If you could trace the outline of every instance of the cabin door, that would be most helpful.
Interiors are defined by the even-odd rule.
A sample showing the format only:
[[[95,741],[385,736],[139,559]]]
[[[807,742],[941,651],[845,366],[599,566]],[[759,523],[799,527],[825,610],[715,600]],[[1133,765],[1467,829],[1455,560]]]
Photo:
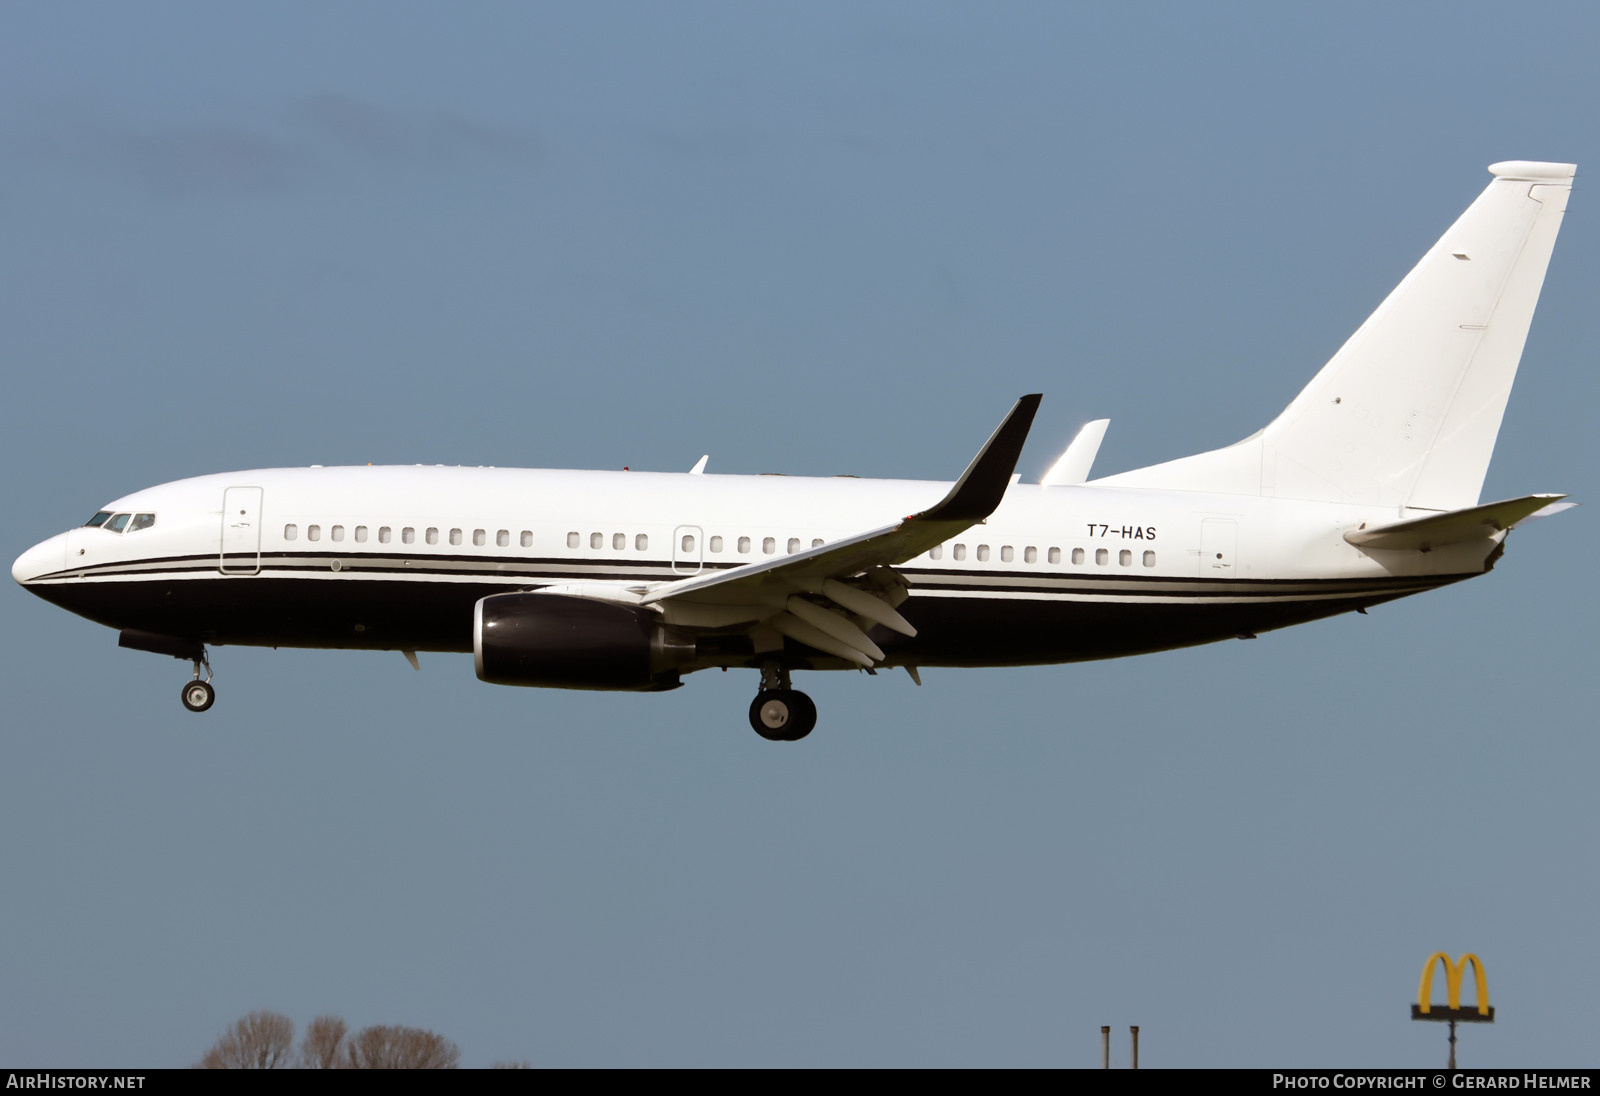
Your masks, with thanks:
[[[221,544],[218,569],[224,574],[253,575],[260,572],[261,517],[263,489],[258,487],[232,487],[225,489],[221,519]]]
[[[693,575],[699,572],[702,566],[703,538],[701,527],[685,525],[676,528],[673,537],[673,554],[672,569],[675,574]]]

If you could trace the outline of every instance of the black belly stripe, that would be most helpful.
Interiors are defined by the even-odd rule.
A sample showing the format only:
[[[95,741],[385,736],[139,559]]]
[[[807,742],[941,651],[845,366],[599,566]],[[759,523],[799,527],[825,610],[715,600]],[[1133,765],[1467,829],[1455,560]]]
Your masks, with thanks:
[[[330,554],[318,557],[280,553],[269,562],[265,556],[260,573],[224,575],[217,569],[215,556],[174,558],[105,565],[33,580],[54,585],[96,578],[95,585],[118,578],[147,582],[272,582],[314,573],[318,582],[361,581],[449,586],[491,584],[495,587],[548,585],[576,581],[658,582],[672,579],[671,564],[663,561],[624,565],[542,559],[519,562],[471,560],[473,567],[441,568],[433,557],[386,557],[367,559]],[[1260,579],[1105,575],[1018,576],[1007,571],[952,575],[941,572],[910,572],[913,594],[1018,600],[1096,600],[1123,603],[1156,603],[1163,599],[1200,599],[1238,601],[1358,599],[1401,596],[1462,580],[1471,574],[1331,579]],[[331,567],[335,559],[342,565],[337,572]]]
[[[471,651],[473,606],[479,598],[508,590],[519,580],[445,581],[400,573],[348,580],[298,575],[235,578],[211,571],[204,575],[183,572],[99,581],[33,584],[30,591],[75,613],[113,628],[132,628],[222,645]],[[893,665],[1014,665],[1080,661],[1167,649],[1257,633],[1345,612],[1471,576],[1457,576],[1383,586],[1343,587],[1315,601],[1302,591],[1278,595],[1265,587],[1231,600],[1171,599],[1170,592],[1120,595],[1114,600],[1083,600],[1084,595],[1015,596],[1015,592],[965,590],[969,596],[913,596],[899,608],[920,632],[910,640],[879,628],[870,631]],[[724,629],[726,639],[703,665],[755,664],[736,650],[741,628]],[[843,668],[824,656],[791,642],[783,655],[795,668]]]

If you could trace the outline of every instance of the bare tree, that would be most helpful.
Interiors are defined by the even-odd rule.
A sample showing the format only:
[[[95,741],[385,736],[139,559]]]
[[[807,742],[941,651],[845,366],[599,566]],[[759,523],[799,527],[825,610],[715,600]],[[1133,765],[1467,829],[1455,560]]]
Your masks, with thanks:
[[[346,1022],[339,1016],[326,1015],[315,1018],[308,1026],[303,1037],[300,1053],[301,1064],[304,1068],[319,1069],[340,1068],[343,1064],[341,1057],[348,1028]]]
[[[376,1025],[361,1030],[346,1045],[346,1065],[350,1068],[376,1069],[383,1068],[412,1069],[453,1069],[458,1067],[460,1052],[455,1043],[435,1033],[421,1029],[396,1026]]]
[[[262,1010],[253,1012],[239,1020],[221,1037],[197,1064],[197,1068],[220,1069],[270,1069],[287,1068],[293,1065],[294,1023],[283,1014]]]

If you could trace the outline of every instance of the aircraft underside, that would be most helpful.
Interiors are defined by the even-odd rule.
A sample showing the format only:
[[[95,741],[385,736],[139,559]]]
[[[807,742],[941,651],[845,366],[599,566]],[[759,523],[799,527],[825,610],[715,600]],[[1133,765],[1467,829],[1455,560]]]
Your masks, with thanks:
[[[1356,610],[1473,576],[1449,575],[1389,579],[1163,583],[1149,592],[1112,589],[1045,597],[915,595],[900,610],[918,631],[914,640],[880,627],[868,632],[886,653],[885,666],[972,667],[1055,664],[1135,655],[1241,637]],[[38,595],[103,625],[218,645],[472,653],[474,605],[482,598],[507,592],[503,585],[455,582],[318,580],[298,578],[219,578],[39,586]],[[856,668],[789,640],[782,651],[756,652],[747,633],[694,630],[695,656],[688,670],[728,666],[756,666],[775,659],[791,670]]]

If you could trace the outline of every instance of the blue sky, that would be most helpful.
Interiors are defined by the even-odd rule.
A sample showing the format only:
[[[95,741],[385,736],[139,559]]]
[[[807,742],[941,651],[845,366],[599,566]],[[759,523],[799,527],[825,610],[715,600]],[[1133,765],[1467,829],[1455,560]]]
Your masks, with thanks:
[[[1508,158],[1597,163],[1596,16],[1589,6],[1072,4],[20,4],[0,9],[0,314],[6,547],[13,556],[127,491],[192,474],[262,466],[383,462],[684,469],[709,451],[712,470],[952,478],[1018,393],[1047,393],[1020,470],[1034,480],[1088,418],[1113,420],[1096,470],[1132,468],[1245,437],[1280,410]],[[249,1009],[431,1027],[459,1042],[466,1064],[1097,1065],[1099,1025],[1142,1025],[1144,1065],[1441,1065],[1444,1031],[1407,1020],[1423,958],[1436,949],[1483,956],[1499,1022],[1462,1032],[1465,1065],[1593,1065],[1595,910],[1593,571],[1596,242],[1590,190],[1580,174],[1483,497],[1561,490],[1590,505],[1517,534],[1492,576],[1371,612],[1225,645],[1117,662],[1024,670],[816,676],[819,729],[797,748],[761,743],[744,722],[753,674],[705,674],[659,697],[497,689],[476,682],[468,658],[295,651],[219,649],[217,707],[198,719],[177,705],[182,669],[13,588],[0,602],[6,762],[0,769],[0,1064],[186,1065]]]

